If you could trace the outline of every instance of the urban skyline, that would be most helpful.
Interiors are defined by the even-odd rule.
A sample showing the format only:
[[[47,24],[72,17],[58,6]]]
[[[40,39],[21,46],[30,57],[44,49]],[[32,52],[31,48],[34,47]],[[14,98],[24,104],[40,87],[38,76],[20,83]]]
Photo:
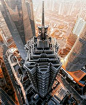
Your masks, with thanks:
[[[84,0],[82,2],[79,0],[32,0],[18,0],[1,0],[0,9],[0,104],[7,105],[63,105],[86,105],[86,5],[86,1]]]

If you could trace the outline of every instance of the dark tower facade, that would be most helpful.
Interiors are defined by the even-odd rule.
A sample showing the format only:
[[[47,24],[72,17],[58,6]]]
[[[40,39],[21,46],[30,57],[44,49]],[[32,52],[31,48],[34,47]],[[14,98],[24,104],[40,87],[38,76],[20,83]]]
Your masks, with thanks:
[[[55,78],[61,66],[60,61],[58,57],[57,52],[58,47],[57,45],[53,46],[51,42],[51,38],[48,38],[44,40],[42,40],[38,38],[34,37],[34,39],[33,39],[29,42],[28,43],[26,47],[26,48],[30,50],[26,50],[28,51],[28,56],[26,61],[24,65],[24,66],[28,73],[32,82],[33,86],[36,92],[37,91],[40,95],[41,97],[45,97],[49,91],[50,91],[53,84]],[[55,52],[54,50],[55,47]],[[34,42],[35,40],[35,44]]]
[[[42,19],[42,27],[38,27],[39,31],[39,33],[38,37],[35,37],[31,40],[30,40],[26,46],[26,48],[28,52],[28,56],[26,61],[24,65],[24,67],[27,71],[29,75],[33,85],[33,89],[34,88],[36,92],[38,92],[40,96],[44,98],[48,93],[51,89],[56,76],[61,66],[59,58],[57,54],[58,48],[57,42],[53,45],[50,37],[48,37],[47,32],[48,27],[45,27],[44,24],[44,2],[43,4]]]

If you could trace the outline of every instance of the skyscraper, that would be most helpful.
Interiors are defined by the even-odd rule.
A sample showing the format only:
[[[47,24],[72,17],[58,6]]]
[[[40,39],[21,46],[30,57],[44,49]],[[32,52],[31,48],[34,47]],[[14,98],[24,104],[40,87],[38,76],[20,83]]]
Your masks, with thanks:
[[[86,64],[85,60],[86,62],[86,43],[85,45],[86,41],[86,21],[81,18],[78,18],[78,19],[75,25],[73,32],[74,35],[75,33],[78,37],[74,45],[69,53],[66,58],[64,64],[64,69],[71,72],[74,71],[76,71],[82,69],[82,66],[83,68]]]
[[[52,44],[48,44],[51,43],[50,39],[47,39],[43,41],[44,40],[40,40],[35,38],[34,40],[36,40],[35,44],[34,42],[33,44],[33,40],[28,43],[29,49],[28,55],[29,57],[24,66],[28,73],[30,77],[33,84],[33,86],[35,90],[35,91],[39,93],[41,97],[45,97],[49,91],[50,91],[52,86],[57,73],[58,73],[59,70],[61,66],[59,59],[57,55],[57,53],[52,50],[53,48]],[[30,49],[31,47],[32,49],[32,50]],[[57,47],[56,48],[57,50]]]
[[[36,92],[38,92],[40,96],[44,98],[48,93],[51,89],[56,76],[59,71],[59,70],[61,66],[60,60],[58,56],[57,55],[58,46],[56,42],[54,46],[52,44],[51,37],[50,39],[47,35],[47,31],[48,27],[45,27],[44,20],[44,4],[43,2],[42,17],[42,26],[37,28],[39,28],[39,38],[35,37],[31,40],[28,43],[26,47],[28,48],[26,49],[29,49],[28,53],[28,57],[24,65],[24,68],[27,70],[28,74],[29,75],[33,85],[33,89],[34,88]]]

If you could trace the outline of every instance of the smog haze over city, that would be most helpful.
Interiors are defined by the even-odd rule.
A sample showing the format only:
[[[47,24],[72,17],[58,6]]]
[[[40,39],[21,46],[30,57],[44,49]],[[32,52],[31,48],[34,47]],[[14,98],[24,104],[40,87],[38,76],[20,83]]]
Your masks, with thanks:
[[[68,36],[73,33],[72,32],[72,31],[74,27],[76,20],[80,17],[86,20],[86,0],[44,0],[45,3],[45,21],[46,25],[50,25],[49,26],[50,31],[49,32],[51,36],[57,38],[58,42],[60,43],[60,47],[65,48],[66,45],[64,43],[68,42],[67,41]],[[34,8],[34,12],[35,22],[37,27],[41,25],[41,14],[42,2],[43,0],[33,0]]]

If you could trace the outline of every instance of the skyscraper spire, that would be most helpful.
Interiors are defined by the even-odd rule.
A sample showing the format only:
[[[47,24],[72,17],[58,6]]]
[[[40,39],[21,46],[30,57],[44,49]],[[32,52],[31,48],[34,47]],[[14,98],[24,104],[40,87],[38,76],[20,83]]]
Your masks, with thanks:
[[[42,26],[44,26],[44,0],[42,3]]]

